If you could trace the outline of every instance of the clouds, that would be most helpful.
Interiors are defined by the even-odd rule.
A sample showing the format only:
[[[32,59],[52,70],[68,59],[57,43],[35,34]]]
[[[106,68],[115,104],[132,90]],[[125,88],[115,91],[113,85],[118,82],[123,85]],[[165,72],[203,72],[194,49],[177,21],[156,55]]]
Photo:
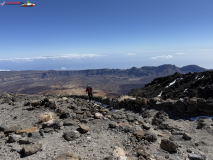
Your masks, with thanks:
[[[42,60],[50,60],[65,59],[77,59],[88,58],[101,57],[106,55],[94,54],[79,54],[73,53],[75,54],[66,54],[51,56],[44,56],[32,57],[16,58],[10,58],[0,59],[0,61],[11,61],[16,62],[23,61],[27,61]]]
[[[186,53],[184,53],[177,53],[175,54],[182,55]]]
[[[66,70],[68,68],[62,67],[61,70]]]
[[[174,57],[170,55],[164,56],[166,55],[164,55],[160,56],[153,57],[150,59],[170,59]]]
[[[0,71],[9,71],[11,70],[0,69]]]
[[[129,53],[127,54],[124,55],[130,56],[137,55],[134,53]]]

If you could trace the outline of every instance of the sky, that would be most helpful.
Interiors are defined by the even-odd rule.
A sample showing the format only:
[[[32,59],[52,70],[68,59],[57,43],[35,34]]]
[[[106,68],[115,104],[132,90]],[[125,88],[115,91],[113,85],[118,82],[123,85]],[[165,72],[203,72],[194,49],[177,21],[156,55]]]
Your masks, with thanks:
[[[155,66],[166,64],[172,64],[181,67],[192,64],[198,65],[207,69],[213,69],[213,18],[213,0],[65,0],[61,1],[57,0],[31,0],[30,3],[35,3],[35,7],[21,7],[18,5],[0,5],[0,13],[1,17],[0,28],[0,71],[15,70],[75,70],[108,68],[113,69],[127,69],[132,67]],[[28,1],[21,1],[15,0],[15,2],[27,2]],[[8,0],[7,2],[14,2]]]

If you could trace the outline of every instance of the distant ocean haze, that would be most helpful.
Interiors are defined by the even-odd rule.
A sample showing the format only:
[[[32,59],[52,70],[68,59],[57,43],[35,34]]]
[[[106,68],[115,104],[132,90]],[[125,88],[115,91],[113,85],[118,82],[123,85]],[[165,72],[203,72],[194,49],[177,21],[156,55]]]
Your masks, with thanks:
[[[173,64],[179,67],[185,66],[191,64],[195,64],[208,69],[212,69],[213,67],[211,61],[212,57],[208,54],[206,54],[201,57],[198,56],[198,54],[186,54],[182,52],[179,52],[175,54],[165,54],[145,53],[141,54],[135,53],[111,54],[100,54],[100,56],[92,56],[78,57],[80,54],[73,58],[60,58],[48,58],[52,56],[39,56],[35,58],[11,59],[0,59],[0,70],[73,70],[96,69],[100,69],[104,68],[115,69],[127,69],[132,67],[153,66],[158,66],[164,64]]]

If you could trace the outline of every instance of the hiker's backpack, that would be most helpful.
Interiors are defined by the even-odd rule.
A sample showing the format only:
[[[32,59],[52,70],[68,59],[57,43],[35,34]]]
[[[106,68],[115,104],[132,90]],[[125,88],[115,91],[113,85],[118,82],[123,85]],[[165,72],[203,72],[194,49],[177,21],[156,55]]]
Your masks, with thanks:
[[[90,91],[91,94],[92,92],[92,87],[91,87],[86,88]]]

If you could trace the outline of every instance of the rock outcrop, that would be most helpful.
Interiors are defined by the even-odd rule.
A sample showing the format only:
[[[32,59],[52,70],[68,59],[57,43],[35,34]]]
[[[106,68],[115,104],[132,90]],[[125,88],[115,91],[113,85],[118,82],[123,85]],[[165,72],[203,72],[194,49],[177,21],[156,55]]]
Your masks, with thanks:
[[[194,97],[207,99],[211,97],[213,98],[213,89],[212,85],[213,79],[213,71],[206,71],[202,72],[196,72],[192,73],[182,74],[180,72],[176,72],[175,74],[164,77],[157,78],[155,79],[150,83],[146,84],[143,88],[139,88],[135,90],[133,90],[127,95],[138,97],[144,97],[148,98],[155,97],[160,97],[165,100],[170,98],[173,99],[177,99],[187,97],[191,98]]]

